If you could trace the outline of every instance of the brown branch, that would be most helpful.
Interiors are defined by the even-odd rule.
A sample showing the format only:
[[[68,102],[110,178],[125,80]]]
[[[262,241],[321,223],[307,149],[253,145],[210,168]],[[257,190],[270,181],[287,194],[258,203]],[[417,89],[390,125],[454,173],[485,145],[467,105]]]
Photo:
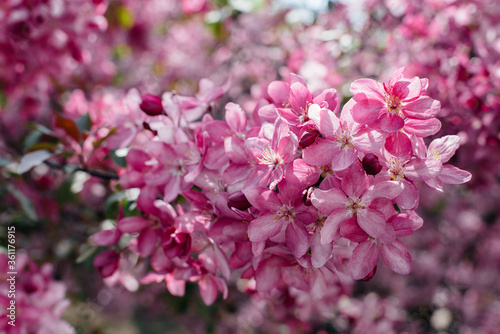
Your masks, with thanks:
[[[43,162],[48,166],[55,169],[64,170],[64,169],[69,167],[70,168],[72,172],[81,171],[86,173],[92,176],[98,177],[102,179],[109,180],[118,180],[119,176],[115,173],[96,170],[83,168],[76,166],[71,165],[67,165],[55,162],[47,161]]]

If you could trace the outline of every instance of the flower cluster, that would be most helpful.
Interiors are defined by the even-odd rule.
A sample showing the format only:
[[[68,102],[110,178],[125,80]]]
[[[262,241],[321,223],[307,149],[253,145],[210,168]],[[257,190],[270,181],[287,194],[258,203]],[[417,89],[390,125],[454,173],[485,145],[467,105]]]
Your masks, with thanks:
[[[104,277],[113,275],[119,266],[121,252],[128,250],[150,260],[153,271],[142,279],[143,283],[166,281],[168,290],[175,295],[183,295],[186,281],[197,282],[205,304],[214,303],[218,290],[227,295],[226,281],[230,279],[232,270],[237,270],[241,278],[254,280],[257,292],[265,293],[277,288],[289,287],[308,292],[314,300],[322,299],[328,286],[338,284],[341,277],[370,280],[375,273],[379,257],[396,273],[407,274],[413,269],[411,256],[399,237],[409,236],[424,223],[415,212],[419,199],[416,183],[422,182],[442,192],[443,183],[460,184],[470,180],[470,173],[446,164],[459,146],[458,136],[448,136],[436,139],[426,147],[423,138],[436,133],[441,125],[435,117],[439,110],[439,103],[426,95],[427,80],[416,77],[407,79],[400,68],[384,85],[368,78],[357,80],[350,86],[354,97],[341,108],[336,91],[330,88],[314,96],[301,77],[292,74],[290,82],[274,81],[268,87],[269,100],[260,102],[249,116],[240,106],[231,102],[226,105],[225,121],[220,121],[205,113],[227,88],[201,83],[203,93],[192,99],[165,92],[162,98],[144,95],[140,108],[151,117],[146,128],[154,133],[147,140],[133,143],[126,157],[128,168],[120,177],[119,183],[124,189],[140,188],[136,203],[141,216],[119,216],[115,228],[99,232],[93,236],[94,243],[101,246],[116,246],[99,254],[93,262]]]
[[[64,312],[71,302],[65,298],[66,288],[64,283],[52,280],[53,269],[52,265],[47,263],[39,267],[23,253],[17,253],[16,258],[16,270],[14,288],[9,287],[13,280],[6,280],[10,278],[7,273],[13,271],[8,269],[8,255],[0,252],[0,265],[1,273],[0,294],[1,314],[0,329],[7,334],[30,333],[51,333],[74,334],[76,330],[61,318]],[[7,309],[11,305],[15,305],[13,314]],[[10,318],[6,317],[10,314],[14,316]],[[9,320],[13,322],[8,324]]]

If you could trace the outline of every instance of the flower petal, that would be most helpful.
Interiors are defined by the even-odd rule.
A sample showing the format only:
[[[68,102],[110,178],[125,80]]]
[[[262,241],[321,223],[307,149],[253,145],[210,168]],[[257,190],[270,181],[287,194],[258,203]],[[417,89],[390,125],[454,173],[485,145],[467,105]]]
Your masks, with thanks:
[[[380,250],[382,258],[387,265],[395,272],[402,275],[408,275],[412,270],[413,266],[412,262],[412,258],[405,246],[401,241],[395,240],[393,244],[382,245]]]

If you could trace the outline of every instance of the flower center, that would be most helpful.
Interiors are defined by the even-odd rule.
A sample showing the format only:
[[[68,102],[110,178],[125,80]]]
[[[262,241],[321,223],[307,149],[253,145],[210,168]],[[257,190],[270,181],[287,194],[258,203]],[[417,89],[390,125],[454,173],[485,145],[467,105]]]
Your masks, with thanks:
[[[343,125],[337,129],[335,134],[336,140],[341,146],[341,149],[344,149],[347,145],[350,149],[354,147],[352,143],[351,144],[352,137],[348,128],[347,125]]]
[[[272,219],[276,220],[283,219],[287,221],[294,220],[297,218],[294,215],[294,208],[286,205],[282,205],[284,206],[278,206],[278,209],[274,218]]]
[[[256,158],[259,160],[259,164],[263,164],[275,167],[279,165],[284,163],[283,159],[280,156],[280,155],[271,148],[267,148],[266,150],[262,152],[262,158]]]
[[[403,116],[401,110],[401,103],[399,97],[389,94],[386,93],[384,97],[385,102],[388,109],[388,112],[391,113],[396,114],[400,116]]]
[[[404,164],[402,164],[399,158],[391,158],[389,162],[390,168],[389,167],[389,171],[392,175],[390,180],[395,180],[399,178],[404,178],[404,174],[405,168]]]
[[[438,159],[436,160],[441,160],[441,156],[438,151],[433,150],[435,149],[430,149],[428,152],[427,157],[429,158]]]
[[[361,198],[355,197],[357,198],[350,198],[350,196],[347,200],[347,204],[346,209],[351,212],[351,213],[353,216],[359,213],[359,214],[363,213],[365,205],[362,201]]]

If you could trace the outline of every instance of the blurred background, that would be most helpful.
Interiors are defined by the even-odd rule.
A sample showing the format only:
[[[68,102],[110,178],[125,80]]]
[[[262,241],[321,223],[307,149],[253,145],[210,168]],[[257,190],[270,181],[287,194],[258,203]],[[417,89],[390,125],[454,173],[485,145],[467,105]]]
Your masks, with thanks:
[[[42,275],[48,287],[51,280],[64,283],[57,294],[49,288],[47,294],[68,302],[64,312],[47,315],[47,319],[60,317],[78,333],[152,333],[367,333],[498,333],[500,326],[500,215],[500,2],[496,0],[366,0],[362,1],[224,0],[92,0],[5,0],[0,6],[0,236],[3,246],[7,246],[7,226],[15,225],[17,253],[30,257],[30,275]],[[231,77],[229,90],[212,106],[220,118],[227,102],[239,103],[247,112],[254,109],[260,99],[268,99],[267,84],[297,74],[305,79],[311,92],[317,93],[327,88],[336,88],[344,104],[351,97],[350,84],[361,77],[385,81],[402,66],[407,77],[429,78],[428,96],[441,101],[439,137],[456,133],[462,144],[450,163],[472,173],[472,181],[462,185],[446,185],[442,194],[421,184],[418,214],[425,220],[422,228],[404,240],[414,260],[413,272],[407,276],[396,275],[381,262],[373,281],[357,281],[348,289],[312,307],[304,295],[276,296],[265,300],[249,294],[236,279],[229,284],[229,296],[208,307],[201,301],[196,284],[187,284],[185,297],[170,296],[163,283],[139,285],[140,270],[131,258],[128,269],[104,280],[92,264],[97,248],[89,238],[119,214],[120,206],[130,193],[112,193],[114,177],[107,174],[90,175],[79,168],[41,164],[21,176],[17,169],[23,154],[42,148],[56,150],[61,143],[56,127],[72,135],[66,119],[72,119],[82,134],[88,123],[126,109],[131,90],[158,95],[170,91],[183,95],[200,95],[199,80],[207,78],[220,87]],[[119,149],[106,161],[86,156],[99,170],[118,171],[124,164]],[[86,147],[67,148],[78,167],[78,156],[85,156]],[[53,120],[54,109],[66,117]]]

